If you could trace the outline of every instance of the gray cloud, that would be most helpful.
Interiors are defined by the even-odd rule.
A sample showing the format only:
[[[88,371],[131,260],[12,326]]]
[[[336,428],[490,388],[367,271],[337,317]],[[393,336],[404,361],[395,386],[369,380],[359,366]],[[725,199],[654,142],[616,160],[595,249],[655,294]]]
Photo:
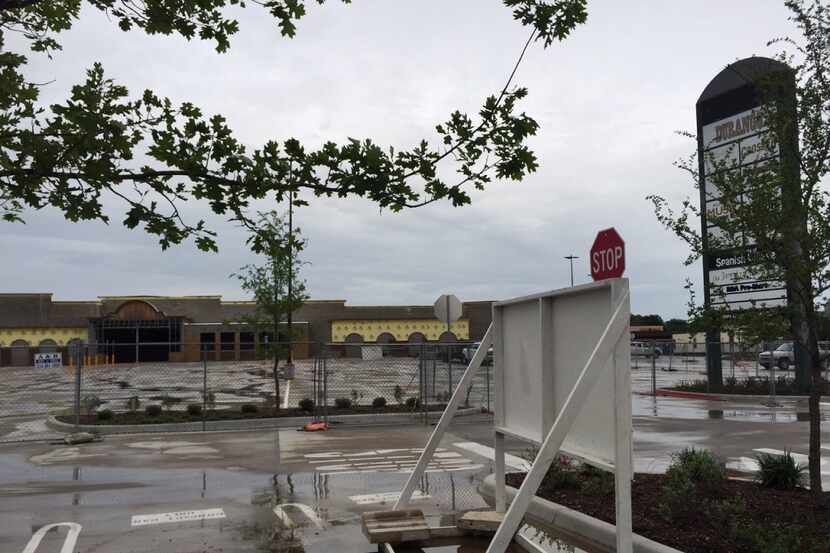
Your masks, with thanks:
[[[523,183],[495,182],[464,209],[439,204],[400,214],[382,212],[364,200],[312,200],[312,206],[298,211],[297,218],[309,241],[304,272],[313,298],[344,298],[355,304],[430,303],[440,292],[451,291],[463,299],[503,298],[568,284],[566,254],[581,255],[575,270],[578,281],[587,281],[587,251],[597,230],[614,225],[626,240],[634,310],[674,316],[685,314],[684,277],[700,275],[699,267],[683,268],[684,247],[658,226],[644,197],[656,191],[676,200],[692,192],[689,180],[671,164],[695,146],[673,132],[694,127],[694,102],[705,84],[727,62],[753,54],[767,54],[765,40],[789,31],[781,2],[617,2],[591,1],[589,22],[565,42],[545,50],[536,44],[521,69],[516,82],[531,89],[524,109],[541,123],[540,135],[531,142],[541,161],[541,170]],[[324,141],[366,136],[403,148],[432,133],[433,126],[458,108],[475,112],[485,96],[499,90],[527,34],[498,0],[476,0],[399,2],[361,0],[348,7],[333,2],[311,10],[293,41],[280,38],[272,21],[255,10],[240,11],[241,32],[226,55],[216,54],[209,44],[119,31],[101,15],[91,11],[63,38],[64,50],[52,61],[32,56],[29,69],[33,80],[55,82],[44,89],[44,101],[59,101],[93,61],[101,61],[110,76],[137,94],[146,86],[177,101],[190,100],[211,113],[224,113],[245,143],[255,146],[270,138],[298,137],[313,146]],[[206,206],[192,203],[183,210],[191,218],[207,216],[221,237],[219,255],[200,253],[188,244],[163,253],[144,233],[121,229],[117,203],[109,206],[114,224],[71,224],[50,210],[28,214],[28,225],[2,224],[0,277],[7,291],[54,291],[61,300],[108,294],[221,294],[236,299],[243,295],[229,274],[254,259],[245,249],[243,232],[209,215]]]

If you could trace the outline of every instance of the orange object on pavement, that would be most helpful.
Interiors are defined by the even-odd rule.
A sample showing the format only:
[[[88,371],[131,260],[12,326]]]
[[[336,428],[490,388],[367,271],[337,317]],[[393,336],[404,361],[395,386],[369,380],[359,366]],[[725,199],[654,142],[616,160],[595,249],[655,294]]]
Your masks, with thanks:
[[[303,431],[310,432],[324,431],[328,430],[328,423],[324,422],[311,422],[313,423],[308,423],[303,426]]]

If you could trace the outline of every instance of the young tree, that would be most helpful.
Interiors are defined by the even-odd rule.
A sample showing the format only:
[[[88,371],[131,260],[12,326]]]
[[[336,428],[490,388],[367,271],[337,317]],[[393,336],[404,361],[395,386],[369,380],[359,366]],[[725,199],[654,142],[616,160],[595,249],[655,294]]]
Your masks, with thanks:
[[[785,281],[790,292],[788,307],[779,309],[720,310],[692,304],[690,315],[708,325],[728,328],[757,339],[779,335],[789,326],[799,349],[807,353],[808,365],[797,368],[797,383],[802,390],[809,390],[810,431],[809,456],[810,487],[818,498],[822,488],[820,468],[820,396],[825,387],[818,344],[820,323],[815,304],[830,287],[830,197],[824,180],[830,168],[830,10],[822,1],[789,0],[785,3],[802,35],[801,41],[785,38],[773,40],[768,45],[784,45],[796,51],[780,53],[776,58],[791,68],[755,79],[754,84],[760,92],[761,106],[758,111],[758,128],[763,129],[754,153],[761,162],[737,171],[735,157],[729,152],[703,160],[709,169],[706,179],[719,191],[719,210],[707,214],[708,221],[723,230],[716,236],[709,234],[708,250],[741,249],[751,262],[744,269],[744,276],[761,281]],[[650,195],[659,221],[690,245],[692,253],[686,263],[691,263],[704,254],[702,235],[690,223],[691,218],[698,220],[701,211],[687,198],[679,212],[674,212],[663,197]],[[693,157],[678,164],[690,173],[699,189],[698,163]]]
[[[270,329],[274,339],[267,345],[267,353],[273,356],[273,368],[275,391],[275,408],[279,409],[279,390],[278,369],[281,353],[286,350],[290,361],[291,343],[294,338],[290,324],[287,335],[287,347],[280,337],[280,329],[283,319],[301,307],[307,297],[305,283],[299,276],[300,259],[299,254],[305,243],[300,237],[302,232],[296,228],[289,229],[283,219],[274,211],[259,213],[256,225],[248,242],[253,252],[262,255],[266,261],[261,265],[247,265],[231,276],[238,278],[242,289],[252,295],[255,303],[255,308],[253,313],[241,319],[258,333],[263,328]]]
[[[183,201],[204,200],[215,214],[251,224],[247,209],[252,201],[268,197],[280,202],[299,188],[317,196],[364,197],[394,211],[447,199],[457,206],[470,203],[468,188],[482,189],[494,178],[520,180],[537,168],[537,159],[525,141],[539,130],[536,121],[516,108],[528,90],[512,86],[515,67],[501,92],[486,99],[476,119],[458,110],[436,128],[436,136],[409,149],[384,148],[369,139],[305,146],[294,138],[269,140],[251,151],[243,145],[220,114],[209,116],[189,101],[177,106],[151,89],[132,97],[127,88],[106,77],[102,64],[95,63],[65,101],[46,106],[38,102],[42,84],[32,82],[23,74],[29,55],[50,55],[61,48],[58,35],[79,20],[82,4],[101,11],[122,30],[140,29],[149,34],[176,35],[215,42],[217,52],[225,52],[240,26],[227,12],[242,8],[263,10],[274,19],[284,37],[292,37],[311,0],[181,0],[177,2],[141,0],[0,0],[0,205],[0,217],[7,221],[21,221],[26,210],[51,206],[61,210],[69,221],[91,220],[110,221],[102,206],[112,198],[127,205],[123,224],[157,236],[163,249],[192,237],[201,250],[216,250],[215,234],[203,220],[188,222],[179,213]],[[517,20],[533,30],[516,67],[533,41],[541,40],[546,46],[563,39],[587,17],[586,0],[501,0]],[[9,51],[4,39],[15,32],[30,52]],[[286,177],[291,170],[296,172],[290,186]]]

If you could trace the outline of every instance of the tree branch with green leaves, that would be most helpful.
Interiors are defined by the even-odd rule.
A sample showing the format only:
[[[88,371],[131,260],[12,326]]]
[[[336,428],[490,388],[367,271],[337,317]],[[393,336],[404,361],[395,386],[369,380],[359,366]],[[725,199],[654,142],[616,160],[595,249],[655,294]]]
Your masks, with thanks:
[[[58,34],[70,28],[81,15],[82,0],[42,1],[0,1],[0,119],[0,215],[7,221],[23,221],[26,210],[56,207],[71,221],[94,220],[111,222],[102,205],[106,197],[114,197],[126,204],[123,225],[156,235],[163,249],[192,238],[201,250],[217,250],[216,235],[204,219],[189,223],[181,214],[179,206],[190,200],[205,201],[213,213],[252,227],[255,223],[248,211],[253,202],[267,198],[282,202],[293,192],[308,191],[303,197],[363,197],[396,212],[446,199],[456,207],[470,203],[470,189],[482,189],[494,179],[521,180],[539,167],[526,141],[538,131],[538,122],[518,108],[528,91],[512,83],[529,44],[539,40],[546,46],[563,39],[587,17],[585,0],[536,1],[532,0],[502,0],[516,19],[533,31],[501,92],[487,98],[475,118],[458,110],[435,128],[435,135],[407,149],[383,146],[368,138],[310,146],[293,138],[268,140],[255,149],[244,146],[221,114],[209,115],[191,102],[174,105],[168,98],[147,89],[138,98],[107,76],[101,64],[95,63],[65,101],[46,107],[38,102],[42,85],[29,82],[24,74],[27,55],[5,50],[6,34],[22,32],[32,52],[51,53],[60,49]],[[293,37],[309,3],[299,0],[244,2],[237,0],[140,1],[136,0],[87,0],[86,4],[107,14],[122,30],[140,29],[149,34],[176,35],[215,42],[217,52],[225,52],[240,27],[230,13],[231,9],[263,9],[275,20],[282,36]]]

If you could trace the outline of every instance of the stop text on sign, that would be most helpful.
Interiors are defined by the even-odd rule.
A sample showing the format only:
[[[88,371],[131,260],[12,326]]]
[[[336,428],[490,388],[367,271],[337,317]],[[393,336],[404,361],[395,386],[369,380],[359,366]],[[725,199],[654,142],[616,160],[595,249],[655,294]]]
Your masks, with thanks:
[[[600,231],[597,235],[590,251],[591,275],[594,280],[602,280],[612,278],[618,278],[622,276],[625,270],[625,243],[613,227]]]
[[[594,252],[592,255],[592,271],[597,273],[616,270],[621,264],[623,257],[623,246],[617,246],[609,249]]]

